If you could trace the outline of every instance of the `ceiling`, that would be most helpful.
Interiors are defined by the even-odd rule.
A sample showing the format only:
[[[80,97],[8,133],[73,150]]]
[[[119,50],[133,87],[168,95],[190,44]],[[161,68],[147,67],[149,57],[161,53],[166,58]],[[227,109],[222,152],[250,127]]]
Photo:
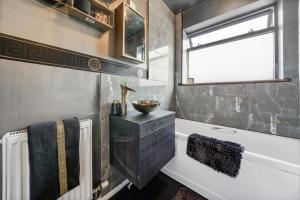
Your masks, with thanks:
[[[170,9],[176,14],[177,14],[190,8],[196,5],[205,1],[207,0],[163,0]]]

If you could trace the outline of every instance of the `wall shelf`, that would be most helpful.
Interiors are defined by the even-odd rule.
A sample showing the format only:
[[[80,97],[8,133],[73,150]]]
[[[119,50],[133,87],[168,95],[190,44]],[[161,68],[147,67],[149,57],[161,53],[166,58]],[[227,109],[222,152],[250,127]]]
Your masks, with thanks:
[[[47,0],[35,0],[42,3],[52,8],[83,22],[103,32],[114,28],[114,11],[99,1],[97,0],[90,0],[91,4],[91,14],[84,13],[84,12],[78,9],[73,6],[73,0],[55,0],[51,1]],[[108,23],[100,21],[93,16],[96,12],[102,12],[109,17]]]

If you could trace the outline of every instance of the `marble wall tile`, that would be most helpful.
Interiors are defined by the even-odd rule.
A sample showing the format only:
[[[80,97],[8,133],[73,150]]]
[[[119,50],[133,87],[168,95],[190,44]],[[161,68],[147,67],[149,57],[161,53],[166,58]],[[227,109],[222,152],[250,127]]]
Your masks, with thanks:
[[[169,76],[168,69],[166,69],[152,65],[149,65],[149,78],[150,80],[154,80],[163,82],[167,85],[169,81]]]
[[[284,54],[283,58],[284,68],[284,74],[289,77],[299,80],[299,76],[298,72],[299,66],[299,59],[294,58],[298,58],[299,54],[298,41],[299,41],[298,34],[297,29],[298,31],[299,21],[298,23],[299,17],[298,18],[299,12],[299,1],[291,0],[282,0],[283,4],[283,26],[284,34],[283,32]]]
[[[149,3],[149,79],[153,80],[157,80],[163,82],[171,88],[174,88],[174,60],[175,38],[175,17],[173,13],[169,9],[161,0],[150,0]]]
[[[300,135],[295,134],[299,131],[298,115],[299,117],[298,86],[294,83],[286,83],[280,84],[274,83],[272,84],[258,84],[247,86],[235,86],[231,88],[227,85],[223,87],[217,86],[194,86],[190,87],[180,86],[176,87],[176,113],[177,117],[214,124],[250,130],[283,136],[300,138]]]

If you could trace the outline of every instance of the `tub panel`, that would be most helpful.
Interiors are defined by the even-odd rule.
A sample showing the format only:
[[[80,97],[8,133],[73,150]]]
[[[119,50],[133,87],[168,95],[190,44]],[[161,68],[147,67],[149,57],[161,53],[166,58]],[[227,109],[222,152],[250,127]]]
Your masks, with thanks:
[[[300,186],[299,165],[257,154],[253,152],[244,152],[240,173],[236,178],[232,178],[224,174],[218,172],[202,164],[186,155],[186,140],[188,133],[181,133],[177,132],[176,135],[175,148],[176,146],[175,156],[162,170],[162,172],[204,196],[209,199],[216,200],[270,200],[300,200]],[[204,130],[198,129],[199,133]]]

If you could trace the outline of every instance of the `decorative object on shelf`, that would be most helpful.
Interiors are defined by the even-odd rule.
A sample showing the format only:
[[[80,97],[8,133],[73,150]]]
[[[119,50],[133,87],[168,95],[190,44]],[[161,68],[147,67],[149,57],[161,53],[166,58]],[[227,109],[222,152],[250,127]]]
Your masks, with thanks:
[[[89,0],[73,0],[73,6],[78,9],[82,11],[87,14],[90,14],[91,8],[91,4]]]
[[[108,5],[108,3],[104,3],[98,0],[43,0],[36,0],[59,11],[63,13],[79,20],[103,32],[114,28],[114,12]],[[101,12],[105,14],[107,19],[108,20],[102,21],[98,20],[95,16],[96,12],[100,13]]]
[[[101,12],[97,12],[96,10],[95,14],[95,18],[99,21],[105,23],[109,23],[109,16],[105,14],[106,13],[99,11]]]
[[[158,109],[160,105],[160,102],[155,100],[138,100],[140,101],[136,101],[132,102],[133,107],[138,111],[143,113],[144,114],[149,114],[149,113],[154,111]]]

